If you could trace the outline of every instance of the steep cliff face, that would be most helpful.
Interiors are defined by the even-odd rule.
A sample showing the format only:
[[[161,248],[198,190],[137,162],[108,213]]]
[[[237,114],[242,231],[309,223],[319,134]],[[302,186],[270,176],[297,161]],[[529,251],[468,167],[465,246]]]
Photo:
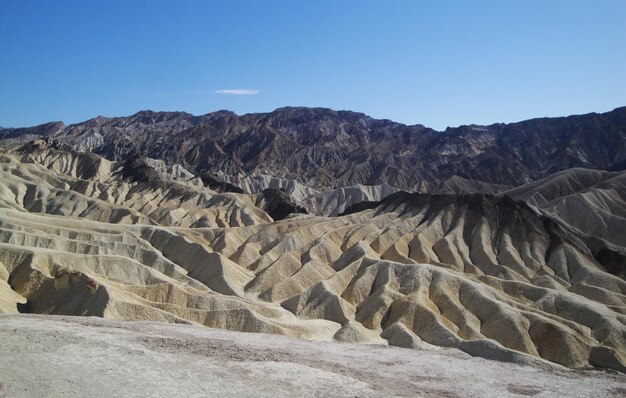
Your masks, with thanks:
[[[420,125],[408,126],[387,120],[376,120],[360,113],[319,108],[281,108],[269,113],[237,115],[231,112],[222,111],[196,116],[181,112],[159,112],[143,111],[128,117],[109,118],[101,117],[69,126],[50,124],[27,129],[0,129],[0,140],[41,137],[76,150],[98,153],[112,160],[126,160],[131,157],[142,156],[163,160],[168,164],[179,164],[195,174],[205,172],[235,175],[265,175],[296,180],[313,188],[387,184],[396,188],[417,191],[433,191],[454,175],[466,179],[507,186],[516,186],[571,167],[619,170],[626,168],[626,108],[619,108],[607,113],[554,118],[535,119],[517,123],[485,126],[469,125],[438,132]]]

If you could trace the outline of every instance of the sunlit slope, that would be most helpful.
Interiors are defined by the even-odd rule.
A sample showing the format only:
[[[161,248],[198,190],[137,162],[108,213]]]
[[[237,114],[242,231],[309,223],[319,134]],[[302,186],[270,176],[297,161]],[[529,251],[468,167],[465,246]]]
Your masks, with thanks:
[[[253,194],[220,194],[186,181],[127,182],[102,161],[90,173],[72,156],[62,162],[25,163],[16,153],[2,156],[0,167],[0,296],[0,310],[56,314],[93,315],[119,319],[188,322],[234,330],[276,333],[315,339],[368,342],[416,348],[425,344],[459,348],[474,355],[509,361],[549,361],[574,368],[596,366],[626,370],[626,282],[608,272],[572,231],[523,203],[488,195],[427,195],[396,193],[369,209],[339,217],[291,216],[276,222],[259,206]]]
[[[505,192],[517,199],[523,200],[560,218],[568,224],[587,234],[596,236],[616,245],[626,248],[626,171],[616,172],[582,169],[569,169]]]

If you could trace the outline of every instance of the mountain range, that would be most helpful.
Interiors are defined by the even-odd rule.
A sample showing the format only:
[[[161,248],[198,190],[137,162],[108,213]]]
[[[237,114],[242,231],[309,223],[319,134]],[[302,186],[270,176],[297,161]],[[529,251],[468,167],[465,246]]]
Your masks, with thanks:
[[[609,112],[556,118],[539,118],[516,123],[484,126],[468,125],[439,132],[421,125],[409,126],[387,120],[377,120],[360,113],[319,108],[279,108],[273,112],[238,116],[232,112],[222,111],[196,116],[181,112],[162,112],[142,111],[128,117],[109,118],[100,116],[82,123],[66,126],[58,121],[30,128],[0,129],[0,140],[30,140],[43,137],[60,149],[94,152],[110,160],[125,160],[136,156],[160,159],[169,164],[178,164],[195,174],[208,173],[216,177],[262,175],[293,180],[313,188],[333,188],[354,185],[387,185],[408,191],[433,192],[448,179],[457,177],[496,185],[517,186],[574,167],[617,171],[626,168],[626,106]]]
[[[280,334],[312,339],[381,344],[418,349],[449,347],[480,357],[541,367],[602,368],[626,371],[626,107],[602,114],[536,119],[518,123],[450,128],[440,132],[419,125],[409,126],[352,112],[315,108],[282,108],[270,113],[238,116],[225,110],[200,116],[177,112],[141,112],[125,118],[98,118],[69,126],[56,122],[34,127],[0,130],[0,312],[93,316],[114,319],[188,323],[240,331]]]

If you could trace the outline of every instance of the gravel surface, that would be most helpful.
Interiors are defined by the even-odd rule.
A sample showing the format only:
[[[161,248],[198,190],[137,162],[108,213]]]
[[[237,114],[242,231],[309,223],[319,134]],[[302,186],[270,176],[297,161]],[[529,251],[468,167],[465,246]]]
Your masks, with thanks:
[[[414,350],[383,346],[300,340],[281,336],[234,332],[187,325],[116,321],[92,318],[21,315],[2,315],[0,319],[0,397],[143,397],[178,396],[193,397],[216,396],[293,397],[343,396],[350,397],[397,396],[450,397],[564,397],[626,397],[626,375],[607,371],[574,371],[553,367],[524,366],[475,358],[455,349]]]

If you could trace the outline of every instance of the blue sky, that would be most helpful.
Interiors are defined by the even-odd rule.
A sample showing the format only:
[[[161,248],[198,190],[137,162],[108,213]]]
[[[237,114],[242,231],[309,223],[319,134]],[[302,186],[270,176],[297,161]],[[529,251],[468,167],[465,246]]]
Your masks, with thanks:
[[[141,109],[186,111],[197,115],[225,108],[239,113],[264,112],[283,106],[317,106],[360,111],[377,118],[386,118],[409,124],[420,123],[437,129],[471,123],[512,122],[534,117],[606,111],[626,104],[626,0],[388,1],[306,1],[172,1],[61,1],[0,0],[0,125],[10,127],[33,125],[53,120],[75,123],[98,115],[119,116],[132,114]]]

